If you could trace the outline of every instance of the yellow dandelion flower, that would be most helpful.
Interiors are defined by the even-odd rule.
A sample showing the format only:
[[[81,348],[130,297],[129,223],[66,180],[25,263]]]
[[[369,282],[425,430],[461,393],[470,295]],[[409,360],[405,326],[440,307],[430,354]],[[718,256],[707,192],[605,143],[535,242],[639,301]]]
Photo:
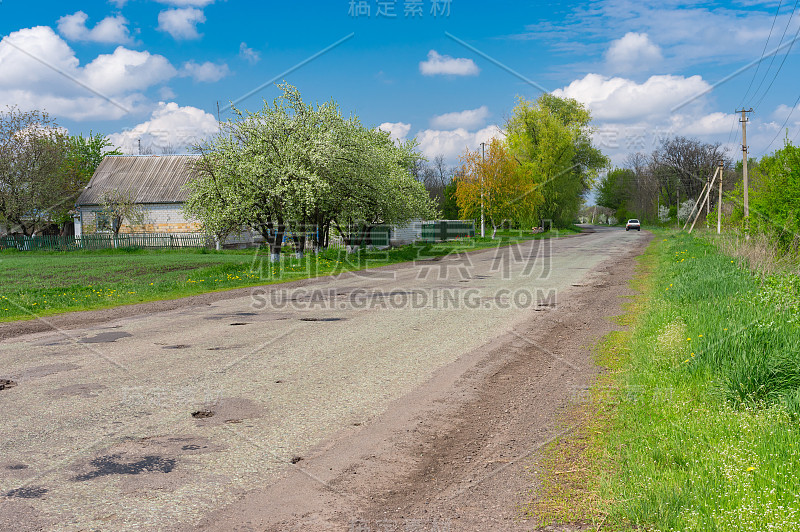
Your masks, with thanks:
[[[752,466],[750,467],[748,467],[747,470],[749,472],[754,471],[756,468]]]

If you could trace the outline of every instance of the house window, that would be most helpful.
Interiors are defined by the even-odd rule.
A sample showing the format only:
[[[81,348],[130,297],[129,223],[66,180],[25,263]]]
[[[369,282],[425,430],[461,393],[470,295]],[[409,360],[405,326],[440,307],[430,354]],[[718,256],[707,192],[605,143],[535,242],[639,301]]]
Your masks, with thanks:
[[[113,226],[111,217],[107,214],[102,211],[95,211],[95,215],[96,227],[98,232],[113,232]]]

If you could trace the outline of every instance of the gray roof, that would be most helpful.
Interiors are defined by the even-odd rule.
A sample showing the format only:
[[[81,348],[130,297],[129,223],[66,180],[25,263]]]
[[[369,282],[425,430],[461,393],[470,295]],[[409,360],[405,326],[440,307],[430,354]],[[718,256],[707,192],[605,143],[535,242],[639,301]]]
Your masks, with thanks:
[[[200,155],[149,155],[145,156],[106,156],[99,165],[86,188],[81,192],[76,205],[99,205],[101,195],[104,191],[113,190],[127,191],[133,193],[137,203],[147,204],[160,203],[183,203],[189,194],[182,187],[195,177],[194,165],[199,159]]]

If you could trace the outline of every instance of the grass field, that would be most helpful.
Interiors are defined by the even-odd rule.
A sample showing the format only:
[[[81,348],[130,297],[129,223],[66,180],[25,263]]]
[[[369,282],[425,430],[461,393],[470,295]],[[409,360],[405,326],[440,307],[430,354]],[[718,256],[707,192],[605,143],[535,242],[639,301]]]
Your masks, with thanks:
[[[290,253],[284,253],[279,263],[270,263],[268,251],[254,249],[237,251],[121,249],[117,250],[58,252],[22,252],[11,250],[0,252],[0,322],[27,319],[63,312],[102,308],[149,301],[175,298],[209,292],[288,281],[445,255],[452,253],[506,245],[525,240],[575,234],[575,229],[535,235],[517,232],[501,232],[495,240],[487,238],[465,238],[438,244],[407,246],[384,251],[366,251],[350,254],[330,249],[318,255],[310,254],[299,260]]]
[[[604,529],[689,530],[739,531],[746,530],[800,530],[800,285],[795,276],[775,275],[760,277],[738,261],[719,253],[711,243],[683,234],[663,233],[642,260],[643,273],[636,282],[643,294],[633,300],[621,322],[633,324],[629,331],[610,334],[599,348],[598,361],[610,370],[597,382],[591,401],[573,414],[584,418],[581,431],[551,447],[546,454],[545,496],[533,506],[533,512],[546,521],[586,521]],[[568,483],[554,471],[577,466],[579,470]]]

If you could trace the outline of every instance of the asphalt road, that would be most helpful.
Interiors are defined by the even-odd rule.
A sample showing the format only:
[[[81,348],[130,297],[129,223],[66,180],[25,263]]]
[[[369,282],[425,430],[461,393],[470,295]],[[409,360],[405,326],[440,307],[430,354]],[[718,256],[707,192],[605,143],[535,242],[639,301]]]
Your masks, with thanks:
[[[427,382],[436,371],[522,324],[539,318],[591,281],[597,268],[640,247],[647,234],[598,227],[594,233],[373,270],[255,290],[249,296],[154,313],[146,313],[84,327],[24,335],[0,341],[0,379],[12,379],[17,385],[0,391],[0,529],[117,530],[189,527],[255,488],[267,486],[335,434],[367,425],[396,401]]]

